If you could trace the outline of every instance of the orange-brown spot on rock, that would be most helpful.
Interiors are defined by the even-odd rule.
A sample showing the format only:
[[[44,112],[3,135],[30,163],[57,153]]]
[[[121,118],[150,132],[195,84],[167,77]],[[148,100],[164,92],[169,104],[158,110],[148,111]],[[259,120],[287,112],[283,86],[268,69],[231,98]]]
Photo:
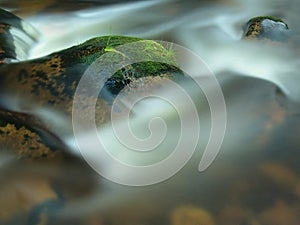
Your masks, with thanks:
[[[62,152],[58,150],[54,151],[45,145],[38,134],[31,131],[23,127],[18,128],[13,124],[8,123],[4,126],[0,127],[0,146],[2,151],[6,151],[11,154],[13,154],[16,159],[29,160],[58,160],[62,158]]]
[[[253,217],[253,213],[248,209],[242,208],[241,206],[229,205],[231,206],[227,206],[223,209],[221,211],[218,217],[218,219],[220,222],[220,224],[226,225],[243,224],[251,221],[254,220]]]
[[[298,176],[292,171],[288,168],[282,165],[273,163],[264,163],[259,166],[259,170],[264,174],[266,178],[270,179],[273,183],[289,193],[293,193],[299,197],[300,197],[300,191],[299,193],[300,184],[300,180]]]
[[[174,225],[213,225],[215,224],[214,219],[210,213],[206,210],[198,207],[192,206],[182,206],[177,208],[172,212],[171,217],[171,224]]]
[[[299,211],[295,208],[293,208],[293,206],[288,205],[283,202],[279,201],[274,204],[274,206],[262,212],[260,216],[260,221],[265,225],[299,225],[300,217]]]
[[[266,114],[267,118],[268,118],[265,123],[264,127],[264,131],[262,135],[259,138],[258,143],[260,146],[264,146],[271,142],[273,135],[277,129],[281,125],[285,123],[287,115],[287,111],[283,108],[281,107],[277,101],[273,101],[267,106],[265,110],[262,111],[262,113]]]

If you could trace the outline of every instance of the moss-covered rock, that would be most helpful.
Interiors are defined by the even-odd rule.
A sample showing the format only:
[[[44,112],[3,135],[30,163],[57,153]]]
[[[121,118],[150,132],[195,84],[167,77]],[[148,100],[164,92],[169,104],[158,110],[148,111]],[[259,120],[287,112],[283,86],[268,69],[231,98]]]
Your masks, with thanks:
[[[250,38],[265,39],[275,41],[285,41],[290,37],[291,33],[289,29],[287,24],[281,19],[276,17],[270,16],[259,16],[253,18],[248,21],[244,28],[244,38]]]
[[[133,54],[137,57],[143,57],[147,55],[150,61],[135,63],[124,67],[107,79],[104,85],[104,89],[108,90],[109,95],[115,95],[133,80],[142,77],[151,77],[158,76],[162,74],[168,74],[171,80],[175,77],[173,75],[182,72],[175,66],[176,62],[173,53],[156,42],[151,40],[144,40],[136,37],[118,36],[105,36],[91,39],[81,44],[52,54],[38,59],[11,64],[3,65],[0,69],[1,78],[0,91],[9,93],[12,97],[28,99],[42,106],[47,106],[55,107],[70,113],[72,109],[72,101],[78,84],[84,73],[90,65],[106,53],[117,52],[107,61],[107,68],[116,63],[122,64],[122,60],[129,57]],[[127,51],[119,54],[116,48],[124,44],[132,43],[139,41],[139,48],[135,49],[128,48]]]

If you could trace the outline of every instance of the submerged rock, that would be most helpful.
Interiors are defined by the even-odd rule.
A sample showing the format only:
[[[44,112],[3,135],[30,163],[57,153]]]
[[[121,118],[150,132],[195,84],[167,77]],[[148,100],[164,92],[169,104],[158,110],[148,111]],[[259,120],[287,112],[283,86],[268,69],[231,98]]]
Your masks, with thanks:
[[[213,217],[207,210],[193,206],[184,206],[176,208],[172,213],[171,216],[171,224],[174,225],[214,225],[215,223]]]
[[[89,88],[93,87],[100,80],[97,76],[103,75],[94,71],[92,79],[85,91],[79,98],[82,102],[80,109],[84,118],[90,101],[97,99],[96,112],[96,123],[101,125],[109,120],[113,101],[116,95],[126,87],[126,93],[131,94],[140,90],[145,90],[160,86],[163,79],[174,79],[177,75],[181,76],[182,74],[171,51],[154,41],[135,37],[119,36],[106,36],[93,38],[81,44],[51,54],[37,59],[27,60],[18,56],[18,50],[22,50],[25,54],[31,46],[29,42],[21,47],[15,46],[13,28],[19,30],[30,38],[34,42],[33,34],[23,28],[21,19],[6,11],[0,9],[0,158],[9,157],[7,164],[1,165],[0,182],[2,189],[0,201],[0,224],[42,224],[43,220],[48,220],[47,224],[63,224],[55,220],[54,215],[57,211],[62,210],[67,203],[79,201],[94,194],[99,185],[95,180],[95,174],[78,155],[73,153],[64,138],[72,133],[71,118],[74,96],[77,87],[86,70],[97,60],[105,54],[103,66],[100,70],[105,72],[116,65],[121,65],[121,69],[110,75],[104,73],[103,89],[99,96],[89,96]],[[149,60],[135,63],[128,65],[130,58],[146,55]],[[136,48],[128,48],[121,52],[117,48],[126,44],[139,42]],[[21,196],[10,201],[9,195]],[[22,187],[15,187],[15,182],[19,183]],[[31,194],[25,191],[31,189]],[[66,224],[75,224],[68,221]]]

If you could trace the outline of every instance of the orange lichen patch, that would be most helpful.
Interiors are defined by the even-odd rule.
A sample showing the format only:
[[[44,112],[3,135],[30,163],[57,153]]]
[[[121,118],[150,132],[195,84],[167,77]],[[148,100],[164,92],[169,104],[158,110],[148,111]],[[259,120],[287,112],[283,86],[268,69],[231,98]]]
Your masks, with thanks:
[[[65,70],[62,66],[62,61],[59,56],[55,56],[45,61],[28,63],[21,64],[20,67],[21,67],[18,73],[18,84],[13,82],[15,86],[16,92],[20,92],[20,94],[29,94],[36,98],[36,99],[40,104],[44,105],[49,103],[55,106],[58,105],[64,105],[70,101],[70,98],[66,95],[65,91],[66,85],[64,82],[60,82],[58,78],[62,79],[66,76],[64,72]],[[13,73],[17,73],[14,70]]]
[[[16,126],[8,123],[4,126],[0,127],[0,144],[1,150],[5,151],[6,150],[13,154],[17,159],[32,160],[43,160],[60,159],[62,156],[62,152],[57,150],[53,151],[43,143],[39,135],[36,133],[27,129],[24,127],[16,128]]]
[[[174,225],[213,225],[215,224],[214,220],[212,216],[209,212],[204,209],[198,207],[192,206],[182,206],[177,208],[172,212],[171,217],[171,224]]]
[[[258,38],[257,37],[261,32],[262,28],[261,23],[261,21],[258,21],[254,22],[250,25],[244,38],[250,39],[254,38]]]
[[[247,223],[248,222],[253,221],[252,225],[254,223],[253,214],[249,209],[245,209],[239,206],[229,205],[231,206],[227,206],[223,209],[221,211],[218,217],[219,224],[226,225],[231,225]]]
[[[280,201],[276,203],[275,204],[272,208],[268,209],[261,213],[260,217],[260,221],[265,225],[299,225],[300,217],[299,212],[294,208],[290,206],[283,202]]]
[[[49,79],[52,77],[56,77],[61,76],[62,68],[62,60],[60,56],[56,55],[55,55],[48,60],[42,62],[42,64],[33,64],[32,67],[32,71],[37,71],[41,70],[41,71],[45,72],[45,76]],[[42,65],[42,69],[41,67]]]
[[[299,177],[292,171],[288,168],[282,165],[273,163],[265,163],[259,166],[259,170],[268,178],[281,188],[293,193],[294,193],[298,196],[300,196],[299,194],[300,182]]]
[[[36,60],[29,62],[25,62],[19,63],[13,66],[9,65],[2,70],[6,73],[2,83],[1,90],[4,93],[8,93],[15,97],[17,101],[30,102],[29,108],[32,106],[39,105],[39,107],[50,107],[66,115],[70,115],[72,111],[73,97],[77,83],[66,75],[65,69],[62,65],[62,59],[58,56],[54,55],[54,56],[45,60]]]

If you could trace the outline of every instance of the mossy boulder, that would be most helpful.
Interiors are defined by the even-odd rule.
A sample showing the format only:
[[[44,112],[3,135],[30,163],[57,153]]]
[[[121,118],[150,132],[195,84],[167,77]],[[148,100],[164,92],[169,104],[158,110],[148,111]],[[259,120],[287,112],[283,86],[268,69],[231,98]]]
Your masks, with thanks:
[[[274,41],[281,41],[279,42],[287,41],[288,39],[291,35],[291,31],[290,31],[288,26],[282,19],[272,16],[259,16],[251,19],[250,19],[244,27],[244,38],[249,38],[264,39]]]

